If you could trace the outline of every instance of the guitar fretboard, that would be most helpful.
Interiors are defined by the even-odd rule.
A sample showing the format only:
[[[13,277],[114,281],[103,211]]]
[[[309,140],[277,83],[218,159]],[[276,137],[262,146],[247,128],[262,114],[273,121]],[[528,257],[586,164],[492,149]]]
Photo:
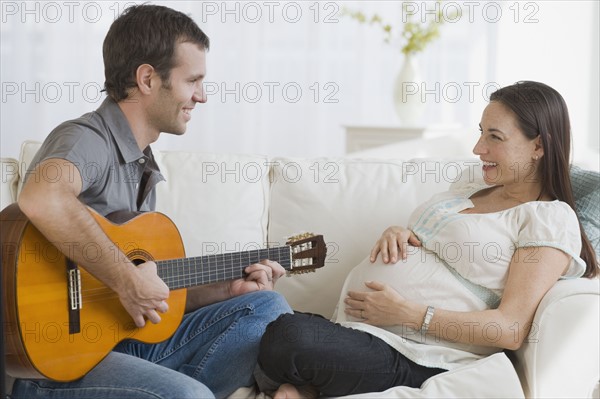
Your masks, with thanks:
[[[291,254],[289,246],[279,247],[232,253],[228,253],[170,260],[156,261],[158,274],[171,290],[235,279],[242,278],[246,267],[265,259],[276,261],[287,270],[291,270]]]

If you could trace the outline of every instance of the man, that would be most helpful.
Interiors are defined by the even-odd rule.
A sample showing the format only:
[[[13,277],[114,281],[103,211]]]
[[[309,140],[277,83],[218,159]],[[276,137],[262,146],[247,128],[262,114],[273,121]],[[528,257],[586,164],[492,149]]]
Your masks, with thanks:
[[[158,276],[155,262],[146,262],[136,267],[121,252],[115,257],[113,244],[95,222],[86,205],[103,215],[118,211],[152,211],[155,203],[155,186],[162,178],[149,146],[162,133],[183,134],[196,104],[207,102],[202,83],[205,73],[205,54],[209,47],[209,39],[188,16],[163,6],[141,5],[129,8],[113,23],[104,41],[105,85],[108,96],[98,110],[62,124],[51,133],[36,156],[18,202],[21,209],[51,243],[69,243],[62,251],[118,294],[120,301],[139,328],[147,322],[160,323],[160,313],[168,312],[169,289]],[[279,315],[291,311],[284,299],[272,290],[275,282],[285,271],[278,263],[265,260],[245,268],[247,278],[189,289],[184,319],[174,335],[167,341],[154,345],[124,340],[99,364],[81,379],[67,383],[44,380],[16,380],[13,389],[13,398],[80,398],[190,398],[225,397],[241,386],[252,385],[259,341],[265,326]],[[86,259],[80,249],[92,241],[100,248],[98,259]],[[58,169],[58,179],[43,178],[49,168]]]

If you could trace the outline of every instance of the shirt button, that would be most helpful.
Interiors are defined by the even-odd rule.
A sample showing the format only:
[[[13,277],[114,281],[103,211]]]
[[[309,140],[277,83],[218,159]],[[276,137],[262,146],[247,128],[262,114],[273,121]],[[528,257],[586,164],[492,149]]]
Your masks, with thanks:
[[[145,159],[143,158],[141,158],[137,161],[141,164],[144,164],[145,163]]]

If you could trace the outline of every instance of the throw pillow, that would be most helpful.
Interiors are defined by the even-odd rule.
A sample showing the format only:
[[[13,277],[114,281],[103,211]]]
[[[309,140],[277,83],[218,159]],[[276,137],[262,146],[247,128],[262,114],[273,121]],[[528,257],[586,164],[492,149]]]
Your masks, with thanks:
[[[571,178],[576,210],[586,234],[592,245],[599,260],[600,258],[600,173],[593,171],[582,169],[576,166],[571,166]]]

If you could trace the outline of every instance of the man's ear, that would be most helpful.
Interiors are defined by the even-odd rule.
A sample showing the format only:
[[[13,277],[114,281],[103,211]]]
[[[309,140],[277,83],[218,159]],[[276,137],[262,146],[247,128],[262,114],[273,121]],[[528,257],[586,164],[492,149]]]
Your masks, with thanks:
[[[150,94],[153,86],[153,79],[155,76],[155,70],[151,65],[147,64],[142,64],[137,68],[136,73],[136,81],[138,89],[141,94]]]

